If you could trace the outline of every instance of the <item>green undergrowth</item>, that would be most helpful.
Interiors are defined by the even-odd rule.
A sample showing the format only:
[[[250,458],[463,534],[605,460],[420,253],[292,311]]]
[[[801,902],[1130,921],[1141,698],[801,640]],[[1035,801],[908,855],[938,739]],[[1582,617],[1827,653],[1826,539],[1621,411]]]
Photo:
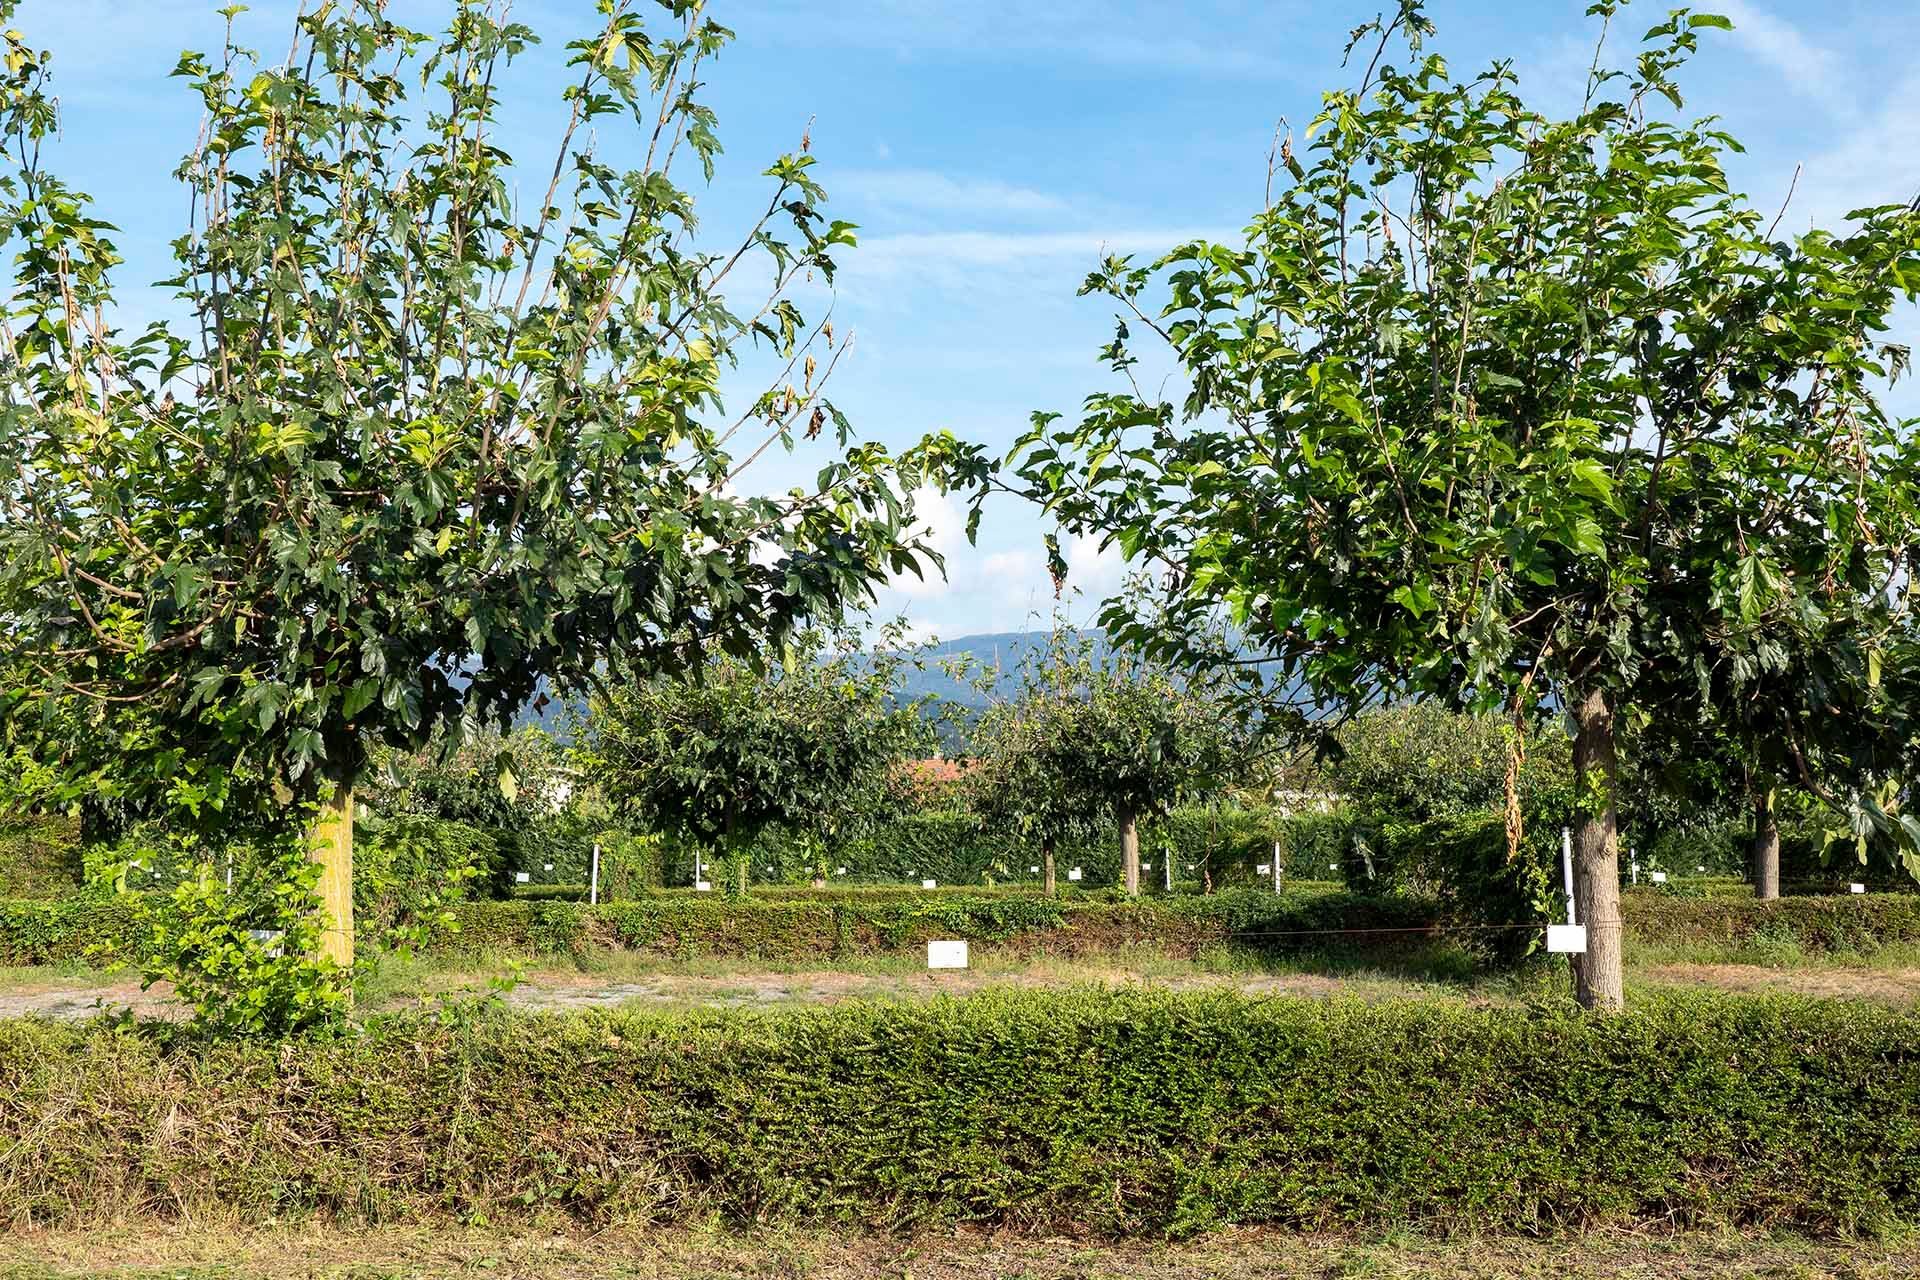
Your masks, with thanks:
[[[1316,1001],[1086,989],[763,1013],[516,1015],[471,1006],[448,1015],[379,1018],[334,1038],[207,1044],[155,1029],[0,1023],[0,1216],[14,1227],[200,1215],[364,1223],[557,1218],[592,1224],[685,1221],[843,1225],[890,1230],[966,1222],[1112,1236],[1183,1236],[1241,1223],[1317,1231],[1388,1226],[1541,1233],[1613,1223],[1793,1229],[1825,1235],[1893,1230],[1920,1209],[1920,1015],[1847,1002],[1662,997],[1610,1018],[1553,1003],[1489,1007],[1442,1001]]]

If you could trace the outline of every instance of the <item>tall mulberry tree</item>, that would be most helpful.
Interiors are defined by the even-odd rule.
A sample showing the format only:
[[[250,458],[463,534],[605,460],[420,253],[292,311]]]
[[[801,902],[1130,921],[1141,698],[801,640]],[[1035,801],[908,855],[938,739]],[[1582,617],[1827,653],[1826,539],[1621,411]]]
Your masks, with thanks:
[[[571,43],[556,145],[517,168],[495,128],[506,67],[536,39],[501,0],[456,0],[439,35],[407,29],[381,0],[341,0],[300,16],[285,60],[267,63],[236,46],[182,57],[175,71],[205,103],[204,125],[179,170],[193,213],[173,247],[180,318],[131,332],[115,327],[112,230],[49,164],[56,121],[45,57],[9,31],[0,126],[0,226],[19,265],[4,327],[6,396],[0,411],[0,565],[30,677],[7,690],[14,733],[35,733],[40,708],[136,709],[149,732],[111,745],[143,785],[231,812],[268,794],[319,805],[332,955],[350,958],[350,795],[374,742],[417,748],[436,733],[506,720],[542,687],[579,690],[611,667],[642,674],[684,668],[712,649],[747,655],[866,598],[887,575],[928,565],[906,496],[952,454],[938,438],[899,457],[855,439],[821,387],[848,346],[825,316],[803,317],[794,291],[830,282],[853,228],[825,217],[806,143],[768,168],[766,209],[741,242],[703,249],[687,169],[710,178],[720,149],[699,78],[730,37],[694,0],[600,0],[595,29]],[[812,484],[777,496],[751,496],[750,466],[768,449],[801,442],[820,457]],[[750,349],[764,381],[720,392]],[[722,297],[751,279],[768,283],[741,306]]]
[[[1120,303],[1124,320],[1107,358],[1124,373],[1138,333],[1162,343],[1187,376],[1182,403],[1127,388],[1090,397],[1077,423],[1041,414],[1015,455],[1011,485],[1043,501],[1069,530],[1096,534],[1162,571],[1169,610],[1148,620],[1119,600],[1104,619],[1117,636],[1187,665],[1242,673],[1275,724],[1306,709],[1425,695],[1527,719],[1557,706],[1570,716],[1581,792],[1574,889],[1592,949],[1574,962],[1580,999],[1608,1008],[1621,1002],[1615,783],[1622,721],[1707,715],[1717,700],[1790,699],[1782,715],[1747,718],[1779,727],[1782,758],[1799,772],[1824,737],[1875,725],[1865,741],[1899,744],[1904,716],[1880,671],[1904,648],[1916,526],[1914,429],[1887,414],[1879,393],[1907,357],[1884,337],[1890,314],[1920,288],[1920,216],[1905,202],[1858,210],[1845,229],[1779,235],[1782,218],[1732,191],[1722,161],[1738,144],[1711,120],[1685,122],[1676,73],[1720,17],[1679,11],[1651,28],[1621,70],[1597,55],[1583,105],[1564,119],[1527,106],[1509,63],[1463,78],[1419,45],[1430,29],[1416,0],[1404,0],[1394,17],[1359,32],[1360,85],[1328,95],[1298,151],[1290,137],[1276,149],[1269,199],[1238,244],[1188,243],[1151,265],[1111,259],[1085,286]],[[1821,684],[1787,689],[1788,654],[1814,654]],[[1207,640],[1223,612],[1237,628],[1232,646]],[[1589,11],[1609,25],[1623,7],[1607,0]],[[1850,769],[1892,768],[1853,751]]]

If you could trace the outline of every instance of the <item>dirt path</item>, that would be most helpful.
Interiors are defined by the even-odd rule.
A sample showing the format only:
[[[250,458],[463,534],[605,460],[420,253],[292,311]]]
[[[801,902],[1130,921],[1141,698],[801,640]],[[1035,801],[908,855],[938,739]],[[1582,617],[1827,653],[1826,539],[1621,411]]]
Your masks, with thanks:
[[[528,1010],[559,1011],[627,1006],[663,1008],[754,1008],[829,1004],[865,999],[916,1001],[943,995],[968,996],[990,986],[1037,988],[1074,984],[1141,985],[1171,990],[1233,991],[1252,996],[1286,995],[1324,998],[1337,995],[1377,998],[1423,994],[1428,990],[1385,978],[1309,974],[1183,973],[1147,976],[1124,967],[1086,964],[1035,969],[879,974],[823,970],[792,972],[743,972],[706,975],[663,973],[625,981],[569,970],[534,970],[506,996],[509,1004]],[[1788,969],[1726,964],[1665,964],[1632,970],[1629,975],[1649,984],[1726,991],[1869,999],[1904,1007],[1920,1003],[1920,969],[1808,968]],[[131,1008],[142,1017],[180,1017],[164,986],[142,993],[135,982],[103,985],[31,985],[0,992],[0,1018],[42,1016],[60,1020],[81,1020],[113,1008]],[[435,991],[389,999],[377,1007],[403,1007],[419,998],[434,999],[444,987],[436,982]],[[1475,1000],[1500,999],[1499,995],[1462,988],[1459,993]]]
[[[761,1007],[791,1004],[827,1004],[859,999],[921,1000],[940,995],[967,996],[991,985],[1036,988],[1086,982],[1110,986],[1141,984],[1176,990],[1237,990],[1246,994],[1324,996],[1353,988],[1358,984],[1319,975],[1191,975],[1145,979],[1133,971],[1088,967],[1062,972],[947,972],[905,976],[875,976],[826,970],[791,973],[706,976],[665,975],[647,980],[605,984],[590,974],[536,973],[507,995],[508,1003],[528,1009],[555,1010],[614,1007],[628,1003],[710,1007]]]
[[[1920,969],[1812,968],[1776,968],[1764,966],[1721,964],[1662,964],[1640,970],[1640,977],[1662,985],[1687,986],[1724,991],[1870,999],[1900,1005],[1920,1002]]]

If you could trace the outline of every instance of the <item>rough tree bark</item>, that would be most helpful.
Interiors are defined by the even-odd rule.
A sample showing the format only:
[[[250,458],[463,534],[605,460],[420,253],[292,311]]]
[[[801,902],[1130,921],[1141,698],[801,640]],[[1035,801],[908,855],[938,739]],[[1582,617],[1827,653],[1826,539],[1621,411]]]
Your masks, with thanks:
[[[317,889],[321,902],[322,929],[319,953],[346,968],[354,962],[353,877],[353,792],[349,786],[336,784],[330,797],[323,801],[312,830],[313,859],[322,867]]]
[[[1617,766],[1614,715],[1605,689],[1594,688],[1577,695],[1573,706],[1577,728],[1572,750],[1580,802],[1574,818],[1573,860],[1574,892],[1579,919],[1587,926],[1588,951],[1570,956],[1577,1000],[1586,1008],[1615,1011],[1623,1007],[1622,922],[1618,869],[1618,841],[1615,797]]]
[[[1057,886],[1055,856],[1052,841],[1047,841],[1042,847],[1043,890],[1047,897],[1057,896]]]
[[[1777,899],[1780,895],[1780,836],[1774,802],[1774,789],[1765,782],[1757,782],[1754,791],[1754,832],[1750,848],[1750,869],[1756,897],[1767,900]]]
[[[1140,862],[1137,812],[1128,802],[1121,801],[1116,803],[1116,818],[1119,834],[1120,848],[1126,894],[1137,897],[1140,890]]]

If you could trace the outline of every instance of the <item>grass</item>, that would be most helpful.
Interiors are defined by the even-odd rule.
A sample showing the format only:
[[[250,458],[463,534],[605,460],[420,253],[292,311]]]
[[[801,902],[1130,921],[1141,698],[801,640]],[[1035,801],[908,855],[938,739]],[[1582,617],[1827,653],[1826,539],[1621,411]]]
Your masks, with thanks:
[[[949,1277],[1018,1277],[1027,1280],[1306,1280],[1547,1280],[1702,1280],[1727,1276],[1736,1280],[1891,1280],[1920,1270],[1920,1249],[1907,1242],[1812,1242],[1793,1238],[1605,1232],[1560,1239],[1440,1239],[1411,1235],[1351,1239],[1230,1230],[1192,1242],[1113,1245],[1095,1241],[963,1232],[907,1238],[783,1232],[736,1234],[696,1226],[668,1232],[534,1233],[512,1236],[471,1229],[342,1231],[314,1228],[247,1230],[197,1224],[164,1230],[14,1235],[0,1241],[0,1280],[75,1280],[86,1276],[128,1280],[435,1280],[485,1276],[505,1280],[719,1280],[735,1277],[833,1277],[837,1280],[942,1280]]]

